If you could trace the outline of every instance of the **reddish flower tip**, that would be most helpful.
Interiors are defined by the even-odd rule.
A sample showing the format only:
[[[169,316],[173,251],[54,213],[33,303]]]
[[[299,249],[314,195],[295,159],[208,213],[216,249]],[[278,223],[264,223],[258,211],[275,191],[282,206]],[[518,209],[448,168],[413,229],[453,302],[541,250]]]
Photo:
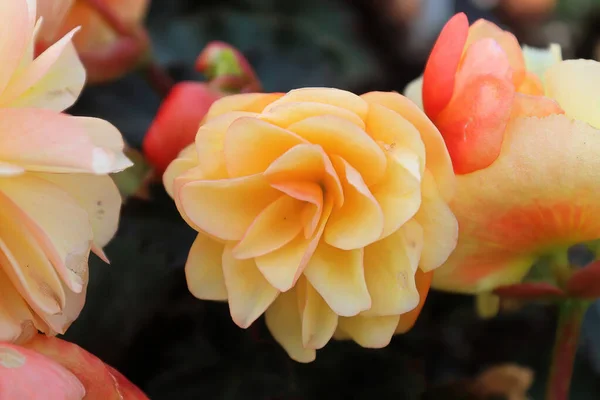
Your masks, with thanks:
[[[157,173],[162,174],[172,160],[176,158],[180,151],[193,142],[201,122],[213,102],[220,98],[221,94],[210,89],[206,84],[195,82],[181,82],[174,86],[161,105],[143,141],[143,152],[150,163],[157,169]]]
[[[460,62],[464,47],[468,36],[469,24],[467,17],[464,13],[458,13],[451,18],[443,28],[432,50],[429,58],[425,67],[423,78],[423,102],[424,110],[431,119],[435,118],[449,102],[453,95],[455,80],[455,75]]]

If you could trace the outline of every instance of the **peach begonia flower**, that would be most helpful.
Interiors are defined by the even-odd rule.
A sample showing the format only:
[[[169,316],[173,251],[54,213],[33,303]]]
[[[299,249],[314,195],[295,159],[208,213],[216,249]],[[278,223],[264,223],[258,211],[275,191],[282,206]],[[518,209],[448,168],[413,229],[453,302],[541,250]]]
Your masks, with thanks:
[[[13,0],[0,3],[0,15],[4,21],[0,34],[0,111],[0,340],[7,341],[23,340],[38,329],[49,334],[62,333],[77,316],[83,306],[88,276],[88,258],[90,249],[106,260],[102,250],[117,229],[121,201],[119,192],[107,174],[124,169],[131,164],[122,151],[124,143],[117,129],[105,121],[94,118],[68,116],[59,112],[73,103],[82,89],[85,73],[70,42],[72,31],[37,58],[33,59],[33,44],[40,21],[36,21],[35,1]]]
[[[105,364],[96,357],[74,344],[55,338],[37,335],[23,347],[8,343],[0,343],[0,398],[4,399],[53,400],[109,399],[146,400],[147,398],[138,388],[117,371]]]
[[[139,64],[148,48],[149,44],[145,33],[141,27],[148,9],[149,0],[37,0],[39,9],[39,15],[45,18],[38,39],[38,48],[43,50],[76,27],[81,27],[81,31],[73,38],[73,42],[86,68],[88,75],[88,80],[92,83],[114,80],[126,73]]]
[[[561,61],[560,48],[555,44],[547,52],[525,48],[530,62],[527,62],[516,38],[512,34],[481,18],[469,27],[466,15],[461,13],[454,16],[442,30],[428,60],[423,76],[410,84],[404,93],[420,105],[442,133],[452,159],[455,172],[459,174],[469,173],[488,166],[498,157],[502,143],[503,133],[511,117],[513,101],[528,103],[529,95],[543,95],[543,87],[539,71],[549,64]]]
[[[478,97],[477,93],[484,93],[496,65],[482,65],[481,73],[461,76],[464,85],[470,87],[475,95],[462,99],[465,110],[472,110],[474,120],[482,115],[477,110],[497,108],[504,116],[472,127],[464,126],[448,135],[464,135],[471,151],[478,153],[480,146],[486,147],[487,135],[500,134],[498,156],[490,158],[491,164],[473,172],[457,176],[457,193],[450,205],[458,220],[460,233],[456,249],[443,266],[436,270],[432,286],[445,290],[468,293],[486,293],[500,287],[528,281],[528,273],[533,265],[548,259],[548,268],[566,268],[566,252],[570,246],[600,239],[600,156],[600,93],[589,89],[600,86],[600,63],[589,60],[557,61],[557,50],[552,48],[547,53],[525,50],[526,64],[544,79],[536,79],[541,88],[538,94],[518,94],[506,97]],[[495,40],[479,49],[474,43],[467,51],[474,59],[487,60],[489,48],[496,48],[499,60],[509,58]],[[460,164],[465,153],[451,153],[453,162]],[[444,102],[431,97],[429,107],[434,109]],[[423,94],[425,99],[428,75],[424,76]],[[459,101],[455,95],[449,103]],[[456,24],[456,16],[448,25]],[[472,104],[478,101],[482,102],[478,107]],[[453,42],[451,37],[444,39]]]
[[[237,325],[245,329],[265,312],[268,329],[294,360],[310,363],[331,337],[352,339],[364,347],[386,347],[395,332],[404,332],[412,326],[428,290],[432,271],[445,261],[455,246],[458,225],[446,203],[453,193],[454,177],[449,157],[440,134],[415,104],[397,93],[374,92],[359,96],[342,90],[323,88],[304,88],[281,94],[241,94],[222,98],[212,105],[193,145],[185,149],[169,167],[163,177],[167,191],[173,196],[182,215],[199,234],[189,254],[186,270],[189,289],[199,299],[228,301],[232,318]]]

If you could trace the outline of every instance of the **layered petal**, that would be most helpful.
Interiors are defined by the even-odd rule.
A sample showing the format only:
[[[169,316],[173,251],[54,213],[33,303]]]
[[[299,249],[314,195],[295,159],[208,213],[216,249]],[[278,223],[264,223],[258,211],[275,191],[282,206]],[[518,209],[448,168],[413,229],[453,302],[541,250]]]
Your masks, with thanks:
[[[196,297],[200,299],[211,300],[227,300],[228,296],[225,281],[222,264],[222,260],[225,247],[224,245],[211,239],[204,235],[199,234],[196,238],[190,250],[185,267],[186,278],[189,290]]]

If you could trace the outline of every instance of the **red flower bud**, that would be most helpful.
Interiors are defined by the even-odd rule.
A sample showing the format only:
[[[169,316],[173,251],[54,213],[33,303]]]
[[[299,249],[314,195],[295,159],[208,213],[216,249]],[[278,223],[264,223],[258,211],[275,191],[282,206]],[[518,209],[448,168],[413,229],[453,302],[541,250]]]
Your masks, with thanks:
[[[143,141],[143,151],[150,164],[156,168],[158,173],[162,174],[171,161],[176,158],[180,151],[193,142],[201,121],[214,101],[220,98],[222,94],[210,88],[204,83],[194,82],[182,82],[175,85],[163,102]]]

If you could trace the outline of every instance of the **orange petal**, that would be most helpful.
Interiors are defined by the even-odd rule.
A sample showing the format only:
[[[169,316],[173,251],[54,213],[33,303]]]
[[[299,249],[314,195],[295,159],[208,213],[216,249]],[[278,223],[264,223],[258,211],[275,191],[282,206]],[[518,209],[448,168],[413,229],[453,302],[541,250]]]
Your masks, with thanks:
[[[411,221],[393,234],[365,248],[364,263],[365,279],[372,301],[372,307],[360,315],[367,316],[385,316],[403,314],[415,308],[419,301],[419,294],[416,287],[414,278],[423,244],[423,231],[419,224]]]
[[[304,204],[300,201],[284,194],[265,208],[256,218],[249,227],[240,241],[232,250],[233,256],[239,259],[254,258],[271,252],[280,248],[294,239],[302,229],[301,214]]]
[[[314,361],[316,357],[316,353],[314,349],[305,348],[303,345],[302,328],[302,318],[299,312],[297,296],[294,289],[281,294],[267,310],[265,314],[266,325],[276,341],[281,345],[292,359],[298,362],[307,363]]]
[[[407,313],[401,315],[395,333],[406,333],[413,327],[425,303],[429,290],[433,276],[433,272],[424,273],[420,270],[417,270],[415,276],[415,281],[418,293],[419,293],[419,303],[415,308]]]
[[[423,81],[423,101],[424,109],[428,116],[433,119],[440,113],[449,102],[453,95],[455,83],[455,76],[467,38],[469,29],[469,24],[465,13],[458,13],[451,18],[445,25],[440,33],[432,50],[424,70]]]
[[[383,233],[384,223],[384,216],[381,208],[358,172],[347,162],[338,156],[333,156],[332,160],[341,180],[345,198],[343,206],[338,209],[334,209],[325,229],[324,236],[325,242],[334,247],[345,250],[359,249],[379,239]]]
[[[433,175],[440,191],[444,199],[448,201],[452,198],[455,188],[455,177],[450,156],[440,132],[427,116],[409,99],[397,93],[391,92],[371,92],[360,96],[366,101],[371,104],[375,103],[386,107],[398,113],[417,129],[425,146],[426,156],[426,167]]]
[[[282,183],[272,184],[272,186],[295,199],[306,202],[300,216],[302,225],[304,228],[304,237],[308,239],[315,233],[323,211],[323,192],[319,184],[311,182],[280,182]]]
[[[196,298],[207,300],[227,300],[228,296],[223,272],[222,259],[225,246],[209,238],[200,233],[196,238],[190,250],[185,267],[185,272],[187,284],[190,291]]]
[[[365,280],[363,260],[364,250],[360,249],[346,251],[337,249],[322,242],[317,248],[304,271],[305,275],[309,282],[323,298],[335,313],[341,316],[353,316],[371,307],[371,300]]]
[[[227,171],[230,177],[239,177],[264,172],[272,162],[295,145],[308,142],[294,133],[267,122],[251,117],[242,117],[235,120],[229,127],[225,135],[224,152]]]
[[[270,285],[257,268],[254,260],[238,260],[233,257],[232,250],[232,246],[226,245],[222,257],[224,279],[227,290],[229,306],[232,319],[239,326],[244,329],[250,326],[255,320],[259,318],[277,297],[280,293],[277,289]]]
[[[517,87],[517,92],[525,94],[532,95],[540,96],[544,94],[544,87],[541,80],[536,75],[531,72],[527,72],[524,78],[522,83]]]
[[[289,243],[277,250],[265,255],[254,259],[260,271],[273,286],[282,291],[286,291],[293,287],[305,269],[319,243],[333,206],[333,202],[330,197],[326,197],[321,218],[313,236],[307,239],[301,234]]]
[[[342,185],[330,159],[321,146],[317,145],[303,144],[294,147],[273,162],[265,172],[264,175],[271,184],[275,186],[289,182],[309,182],[321,184],[325,187],[325,192],[333,198],[338,208],[344,203],[344,197]]]
[[[522,51],[517,39],[512,33],[503,30],[496,25],[484,19],[479,19],[474,24],[469,27],[467,39],[465,45],[465,51],[469,51],[469,49],[472,45],[485,39],[493,39],[501,48],[507,57],[513,72],[512,79],[514,86],[517,87],[521,85],[525,77],[526,72],[525,67],[525,62]]]
[[[240,240],[250,225],[263,209],[280,196],[280,192],[270,186],[262,174],[245,177],[212,181],[208,180],[193,181],[182,186],[179,193],[182,208],[185,214],[202,230],[223,240]]]
[[[282,104],[274,104],[268,107],[266,111],[259,118],[279,126],[285,128],[292,124],[313,116],[332,115],[352,122],[360,128],[364,129],[365,125],[362,119],[355,113],[344,108],[328,104],[304,101],[302,102],[286,102]]]
[[[434,286],[442,289],[470,293],[493,290],[497,286],[518,283],[525,275],[537,257],[556,248],[597,239],[600,235],[600,208],[597,200],[600,196],[600,157],[600,132],[583,122],[571,120],[565,115],[554,115],[542,118],[519,118],[509,126],[501,153],[496,162],[486,169],[459,178],[457,197],[451,205],[460,225],[460,233],[457,247],[446,263],[434,274]]]
[[[339,328],[343,331],[353,340],[363,347],[368,348],[382,348],[387,346],[390,342],[395,332],[400,317],[398,315],[375,317],[367,317],[359,315],[351,318],[339,318]]]
[[[386,166],[386,156],[374,140],[363,130],[347,120],[333,116],[327,115],[308,118],[289,126],[289,129],[310,142],[322,146],[327,154],[336,154],[343,158],[360,172],[364,180],[368,184],[376,183],[383,176]]]
[[[517,93],[514,100],[511,113],[511,119],[522,117],[543,117],[555,114],[564,114],[564,112],[556,102],[548,97],[528,95],[526,94]]]
[[[442,133],[454,165],[454,171],[458,174],[466,174],[487,167],[497,159],[502,145],[504,132],[510,117],[511,107],[515,92],[514,88],[510,82],[490,76],[483,75],[472,79],[464,85],[462,89],[436,120],[436,124]]]
[[[338,316],[331,309],[319,294],[305,278],[301,278],[298,282],[296,289],[298,296],[299,308],[302,319],[302,343],[304,348],[313,349],[319,349],[325,346],[332,337],[337,326]]]
[[[326,104],[346,109],[356,114],[360,119],[364,119],[368,110],[368,105],[358,96],[350,92],[338,89],[330,88],[303,88],[292,90],[276,101],[275,101],[265,108],[264,113],[270,113],[274,108],[284,104],[295,102],[313,102]]]

